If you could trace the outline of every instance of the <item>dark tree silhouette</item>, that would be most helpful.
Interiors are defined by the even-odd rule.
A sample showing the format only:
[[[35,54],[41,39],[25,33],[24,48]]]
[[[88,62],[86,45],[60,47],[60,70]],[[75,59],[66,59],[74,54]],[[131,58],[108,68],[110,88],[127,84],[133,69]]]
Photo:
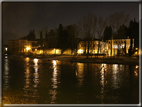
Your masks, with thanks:
[[[106,26],[106,27],[104,31],[104,35],[103,33],[104,37],[104,41],[109,40],[107,39],[111,39],[112,35],[112,30],[111,26]]]
[[[30,30],[29,34],[26,36],[21,39],[24,39],[31,41],[34,41],[35,39],[35,33],[33,28],[33,31]]]

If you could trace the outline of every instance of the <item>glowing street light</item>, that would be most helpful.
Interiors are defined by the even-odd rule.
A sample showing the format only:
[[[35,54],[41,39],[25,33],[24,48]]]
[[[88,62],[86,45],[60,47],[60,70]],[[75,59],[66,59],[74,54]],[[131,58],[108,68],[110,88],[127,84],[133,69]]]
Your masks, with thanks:
[[[5,50],[7,51],[8,49],[6,46]]]
[[[30,50],[30,47],[27,47],[26,49],[27,51]]]

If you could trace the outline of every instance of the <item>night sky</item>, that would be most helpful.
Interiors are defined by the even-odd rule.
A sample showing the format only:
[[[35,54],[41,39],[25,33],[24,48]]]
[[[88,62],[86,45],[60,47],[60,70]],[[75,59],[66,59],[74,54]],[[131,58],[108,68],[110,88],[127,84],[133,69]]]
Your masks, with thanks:
[[[2,2],[2,29],[3,43],[6,44],[8,43],[8,40],[13,40],[28,35],[29,31],[33,29],[35,30],[36,36],[37,37],[39,37],[39,31],[48,27],[49,30],[53,28],[53,29],[58,27],[60,23],[64,26],[75,23],[78,23],[79,19],[81,18],[88,13],[93,13],[99,16],[107,17],[113,13],[122,11],[126,14],[129,14],[131,19],[137,18],[136,19],[138,22],[139,18],[139,3],[127,3],[129,2],[123,3],[109,3],[111,2],[106,3],[102,2],[98,3],[93,2],[87,3],[80,3],[78,2],[74,3],[70,2],[66,3],[62,2],[53,2],[55,3],[47,2],[38,2],[40,3],[32,2],[26,2],[28,3],[20,2],[19,3],[13,2]]]

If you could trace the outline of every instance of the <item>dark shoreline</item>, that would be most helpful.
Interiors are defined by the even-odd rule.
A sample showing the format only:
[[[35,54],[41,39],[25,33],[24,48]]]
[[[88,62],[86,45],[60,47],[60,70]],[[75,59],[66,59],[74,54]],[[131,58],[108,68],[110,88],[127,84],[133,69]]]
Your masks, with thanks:
[[[55,55],[57,56],[53,55],[49,55],[47,56],[28,56],[30,58],[36,58],[41,59],[45,61],[57,60],[62,61],[74,62],[87,63],[102,63],[113,64],[117,64],[132,65],[139,65],[139,58],[126,57],[122,56],[124,57],[100,57],[102,58],[98,57],[92,57],[91,59],[91,55],[89,58],[86,58],[86,56],[80,56],[64,55]],[[12,55],[12,57],[24,57],[26,58],[27,56],[16,55],[14,56]],[[10,58],[11,56],[11,55],[9,56]]]

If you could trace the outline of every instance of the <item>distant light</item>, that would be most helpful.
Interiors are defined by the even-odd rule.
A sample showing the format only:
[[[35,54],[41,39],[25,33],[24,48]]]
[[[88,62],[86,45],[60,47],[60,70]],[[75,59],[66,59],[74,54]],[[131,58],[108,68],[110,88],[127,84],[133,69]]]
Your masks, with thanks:
[[[117,45],[113,45],[113,48],[118,48],[118,46]]]
[[[83,54],[83,50],[81,49],[79,49],[78,52],[79,53],[81,54],[82,52]]]
[[[30,47],[27,47],[26,49],[27,51],[30,50]]]
[[[124,48],[125,46],[126,45],[121,45],[120,48]]]
[[[52,61],[53,65],[56,65],[56,60],[54,60]]]
[[[137,68],[140,66],[136,65],[136,69]]]
[[[36,57],[34,60],[35,65],[39,64],[38,63],[38,59]]]
[[[6,46],[5,50],[7,51],[8,49]]]
[[[138,48],[134,48],[137,50],[138,50]]]
[[[29,62],[29,57],[26,57],[26,62]]]

